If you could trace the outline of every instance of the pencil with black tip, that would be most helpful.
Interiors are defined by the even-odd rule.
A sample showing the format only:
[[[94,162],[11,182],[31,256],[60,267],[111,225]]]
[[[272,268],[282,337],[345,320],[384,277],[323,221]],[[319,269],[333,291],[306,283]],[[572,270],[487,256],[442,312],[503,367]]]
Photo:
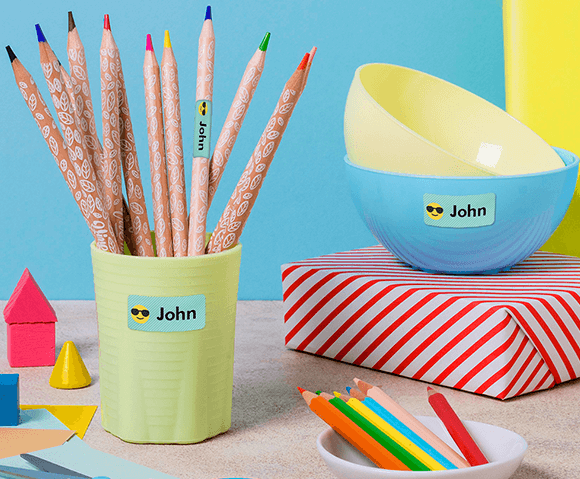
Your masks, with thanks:
[[[445,426],[451,436],[471,466],[475,466],[488,463],[487,459],[448,402],[444,395],[427,386],[428,396],[428,400],[434,411]]]
[[[329,403],[328,399],[324,397],[298,387],[301,394],[311,410],[341,436],[360,452],[380,468],[395,470],[410,470],[406,466],[351,420],[335,407]]]
[[[111,214],[111,219],[120,247],[123,248],[125,239],[124,234],[122,185],[121,144],[120,131],[118,82],[119,84],[118,63],[118,50],[110,31],[104,27],[100,49],[100,73],[103,146],[101,160],[101,166],[105,182],[105,190],[107,207]]]
[[[299,97],[309,56],[308,52],[286,83],[272,115],[254,150],[218,223],[214,230],[206,249],[208,253],[217,253],[237,244],[256,200],[258,194],[286,129]]]
[[[173,253],[175,257],[187,256],[188,226],[188,212],[183,159],[183,146],[179,86],[178,69],[169,34],[166,29],[161,65],[161,74],[163,113],[166,151],[169,200],[173,245]]]
[[[114,253],[119,253],[110,222],[103,220],[102,202],[97,198],[95,185],[78,176],[77,171],[69,154],[67,146],[55,122],[32,77],[15,55],[10,46],[6,47],[11,62],[16,82],[24,99],[46,142],[95,240],[97,247],[102,250]]]
[[[143,70],[145,91],[147,124],[151,178],[153,196],[155,233],[157,252],[157,257],[173,257],[173,246],[168,187],[163,120],[161,87],[159,66],[154,53],[151,35],[147,34],[146,50]]]
[[[348,393],[355,399],[359,400],[360,402],[384,421],[432,457],[447,469],[458,469],[455,465],[402,422],[381,406],[373,399],[364,395],[362,392],[354,388],[346,387]]]
[[[131,229],[129,231],[133,236],[132,240],[136,246],[138,256],[154,257],[155,255],[151,238],[151,229],[149,223],[144,195],[136,147],[125,84],[120,54],[112,33],[109,15],[104,15],[103,29],[109,32],[111,44],[118,62],[118,79],[119,125],[121,150],[121,161],[127,196],[127,205],[130,216]]]
[[[417,419],[398,404],[394,400],[378,387],[374,386],[355,377],[354,381],[361,392],[372,398],[384,408],[418,435],[450,461],[459,468],[469,467],[469,463],[448,445]]]
[[[267,31],[258,48],[248,63],[223,126],[210,161],[208,195],[208,208],[210,207],[223,173],[228,161],[247,112],[264,69],[267,49],[271,34]]]
[[[215,43],[211,7],[208,5],[199,41],[197,71],[196,102],[194,124],[194,148],[192,168],[192,177],[190,197],[190,206],[188,244],[188,256],[205,255],[206,224],[208,207],[209,166],[211,134],[214,68]]]

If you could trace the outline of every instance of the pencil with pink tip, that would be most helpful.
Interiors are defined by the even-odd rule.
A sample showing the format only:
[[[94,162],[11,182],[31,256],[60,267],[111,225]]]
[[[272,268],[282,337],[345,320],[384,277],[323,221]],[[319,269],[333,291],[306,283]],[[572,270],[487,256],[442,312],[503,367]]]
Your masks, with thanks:
[[[158,257],[173,257],[173,250],[166,163],[161,87],[159,66],[154,53],[151,35],[147,34],[146,51],[143,70],[144,76],[148,138],[152,188],[153,196],[155,234]]]
[[[211,205],[212,201],[233,148],[263,71],[266,57],[266,53],[271,33],[267,32],[264,37],[260,45],[248,63],[218,139],[210,161],[209,174],[208,199],[208,210]]]
[[[237,244],[250,213],[289,121],[299,97],[303,82],[309,54],[307,53],[285,85],[274,111],[222,215],[211,237],[207,247],[207,253],[217,253]]]
[[[187,202],[184,171],[183,150],[178,70],[170,38],[169,33],[166,29],[161,65],[163,105],[169,195],[174,257],[187,256],[188,220]]]
[[[206,229],[206,222],[208,206],[208,188],[212,109],[215,42],[211,11],[211,7],[208,5],[199,41],[197,71],[196,102],[194,125],[194,146],[190,200],[189,232],[188,239],[188,256],[204,255]]]

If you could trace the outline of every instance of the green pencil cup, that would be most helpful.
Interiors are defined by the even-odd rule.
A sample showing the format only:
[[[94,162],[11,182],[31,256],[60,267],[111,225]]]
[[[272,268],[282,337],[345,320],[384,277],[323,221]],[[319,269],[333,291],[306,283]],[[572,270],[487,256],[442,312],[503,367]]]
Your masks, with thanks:
[[[93,241],[91,248],[98,321],[99,345],[99,364],[102,426],[107,431],[125,441],[135,443],[178,444],[196,443],[227,431],[231,424],[235,322],[241,248],[240,244],[221,253],[190,257],[154,258],[115,254],[99,250]]]

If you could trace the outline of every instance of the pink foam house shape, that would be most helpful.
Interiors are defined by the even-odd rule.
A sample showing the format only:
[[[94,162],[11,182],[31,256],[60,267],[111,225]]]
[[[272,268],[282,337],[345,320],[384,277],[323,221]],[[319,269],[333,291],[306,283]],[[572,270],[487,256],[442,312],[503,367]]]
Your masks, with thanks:
[[[11,367],[55,366],[55,324],[57,320],[55,312],[27,268],[20,279],[4,310],[4,317],[7,324],[7,351],[8,361]]]

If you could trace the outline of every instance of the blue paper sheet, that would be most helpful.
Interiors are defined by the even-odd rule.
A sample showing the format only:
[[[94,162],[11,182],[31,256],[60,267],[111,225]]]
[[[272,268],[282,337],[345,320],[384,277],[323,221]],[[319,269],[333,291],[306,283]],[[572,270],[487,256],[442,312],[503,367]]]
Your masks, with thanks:
[[[107,476],[113,479],[176,479],[175,477],[162,473],[115,456],[93,449],[76,436],[74,436],[62,446],[55,447],[33,452],[34,455],[89,476]],[[17,427],[21,428],[54,429],[69,429],[44,408],[34,410],[21,410],[21,422]],[[0,459],[0,465],[26,468],[34,470],[35,468],[26,461],[18,456]]]

